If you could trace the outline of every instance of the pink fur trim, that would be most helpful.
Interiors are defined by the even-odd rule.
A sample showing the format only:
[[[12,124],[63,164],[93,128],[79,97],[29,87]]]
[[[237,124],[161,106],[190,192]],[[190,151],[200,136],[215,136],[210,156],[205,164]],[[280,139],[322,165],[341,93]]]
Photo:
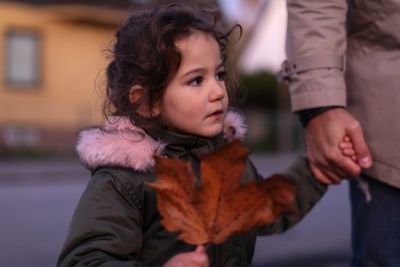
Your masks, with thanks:
[[[223,130],[224,134],[224,138],[228,141],[226,142],[231,142],[234,140],[243,140],[247,131],[247,125],[245,124],[243,116],[237,112],[231,111],[227,113],[227,115],[224,122],[224,128]]]
[[[90,128],[85,130],[80,133],[76,149],[80,157],[82,162],[90,168],[94,168],[103,165],[111,165],[130,167],[142,171],[144,171],[154,166],[154,154],[160,154],[164,147],[162,143],[145,134],[143,130],[132,125],[128,118],[113,118],[111,123],[107,122],[103,128]]]
[[[89,128],[80,132],[76,149],[82,162],[88,167],[92,169],[104,165],[129,167],[141,171],[146,171],[154,166],[154,155],[160,155],[166,145],[155,140],[144,132],[142,129],[132,125],[129,119],[122,117],[114,117],[102,127]],[[228,143],[236,139],[242,140],[246,132],[246,126],[242,117],[239,113],[229,111],[226,117],[224,128],[224,136]]]

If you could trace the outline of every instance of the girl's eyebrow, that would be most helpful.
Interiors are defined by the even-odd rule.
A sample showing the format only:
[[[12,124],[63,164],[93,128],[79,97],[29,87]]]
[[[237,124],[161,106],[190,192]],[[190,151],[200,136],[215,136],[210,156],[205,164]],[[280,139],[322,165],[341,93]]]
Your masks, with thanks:
[[[194,68],[196,69],[192,69],[182,75],[181,78],[185,78],[185,77],[195,73],[200,73],[205,71],[205,68]]]
[[[206,71],[206,69],[204,68],[196,68],[191,70],[190,70],[182,75],[181,78],[183,78],[190,75],[194,73],[201,73]],[[216,67],[216,71],[217,70],[224,66],[224,63],[222,62]]]

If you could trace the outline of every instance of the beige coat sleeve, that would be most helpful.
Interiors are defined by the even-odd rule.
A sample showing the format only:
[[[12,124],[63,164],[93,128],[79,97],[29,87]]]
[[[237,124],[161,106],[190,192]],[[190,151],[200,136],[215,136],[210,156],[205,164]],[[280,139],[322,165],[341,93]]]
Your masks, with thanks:
[[[346,106],[346,91],[344,79],[344,75],[346,38],[346,24],[347,4],[347,0],[287,0],[288,14],[287,49],[287,59],[283,69],[286,70],[286,75],[290,77],[289,87],[291,98],[292,110],[297,111],[310,108],[328,106]]]

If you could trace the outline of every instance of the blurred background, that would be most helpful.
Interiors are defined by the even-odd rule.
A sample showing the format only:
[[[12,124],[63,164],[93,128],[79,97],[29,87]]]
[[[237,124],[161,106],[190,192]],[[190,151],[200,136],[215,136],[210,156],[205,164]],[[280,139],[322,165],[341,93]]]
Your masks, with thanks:
[[[79,129],[103,123],[102,108],[105,82],[104,73],[115,31],[133,9],[148,5],[174,1],[128,0],[0,0],[0,239],[0,266],[55,266],[57,254],[61,248],[73,210],[90,175],[80,164],[73,149]],[[268,175],[289,165],[296,155],[303,153],[303,133],[296,117],[291,113],[287,88],[277,85],[276,73],[285,57],[286,5],[285,0],[220,0],[215,2],[219,7],[226,23],[240,22],[245,33],[232,51],[233,62],[246,95],[241,107],[246,116],[249,132],[245,143],[255,152],[252,156],[261,173]],[[335,266],[349,266],[350,244],[350,214],[346,183],[330,188],[327,195],[301,223],[285,234],[259,239],[255,259],[255,266],[308,266],[312,267]],[[200,4],[205,1],[191,0]]]

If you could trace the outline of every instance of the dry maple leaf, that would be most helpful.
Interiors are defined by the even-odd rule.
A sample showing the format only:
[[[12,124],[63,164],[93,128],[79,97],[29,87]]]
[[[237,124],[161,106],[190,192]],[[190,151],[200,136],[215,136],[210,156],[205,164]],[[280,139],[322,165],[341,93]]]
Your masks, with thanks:
[[[272,223],[278,220],[284,212],[295,212],[295,185],[282,176],[276,175],[262,181],[242,184],[241,180],[249,152],[238,140],[214,152],[203,157],[200,164],[201,182],[197,181],[190,163],[185,163],[175,159],[157,157],[155,167],[157,180],[147,185],[157,191],[157,197],[158,209],[163,218],[161,222],[166,229],[172,232],[180,232],[178,238],[190,244],[197,245],[210,242],[219,244],[233,234],[245,231],[258,226]]]

